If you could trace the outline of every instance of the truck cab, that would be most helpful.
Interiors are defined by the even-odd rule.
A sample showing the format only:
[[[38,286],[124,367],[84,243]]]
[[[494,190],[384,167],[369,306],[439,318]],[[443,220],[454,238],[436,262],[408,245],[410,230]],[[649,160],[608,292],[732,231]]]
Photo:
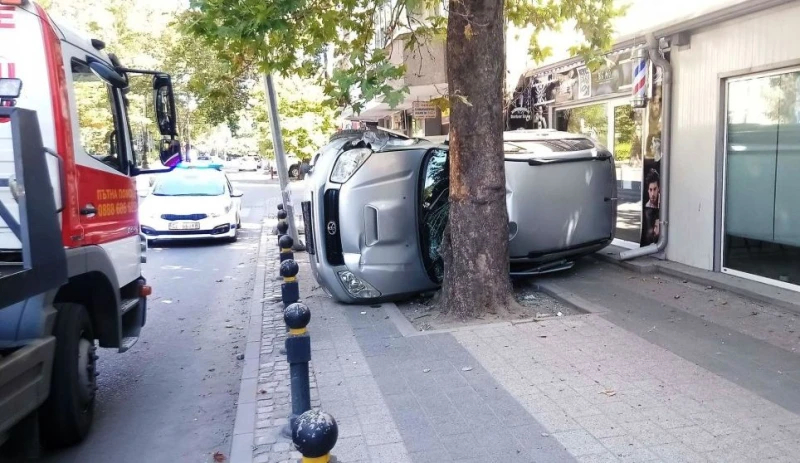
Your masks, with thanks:
[[[124,68],[99,39],[86,37],[51,19],[41,6],[27,0],[0,0],[0,237],[0,444],[24,441],[13,437],[42,437],[49,447],[76,444],[89,433],[96,393],[96,347],[114,348],[123,353],[134,345],[146,320],[146,298],[151,290],[142,275],[142,265],[146,260],[146,242],[140,234],[136,175],[168,171],[181,161],[180,143],[176,140],[175,109],[170,76],[162,73]],[[144,170],[130,126],[127,97],[131,76],[141,74],[151,82],[153,114],[162,139],[160,153],[163,169]]]

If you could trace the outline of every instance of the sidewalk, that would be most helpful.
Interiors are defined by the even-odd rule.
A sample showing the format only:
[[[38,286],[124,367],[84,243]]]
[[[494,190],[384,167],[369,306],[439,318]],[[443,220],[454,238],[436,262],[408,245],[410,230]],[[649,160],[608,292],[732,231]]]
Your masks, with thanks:
[[[796,315],[747,301],[732,294],[664,276],[635,274],[609,264],[582,263],[575,272],[542,281],[546,290],[592,313],[534,323],[473,326],[445,332],[412,332],[393,303],[370,306],[342,306],[331,301],[313,282],[306,262],[300,265],[301,294],[312,312],[313,401],[339,422],[339,440],[333,452],[340,462],[404,463],[447,462],[700,462],[796,461],[800,451],[800,368]],[[288,415],[288,365],[277,352],[284,336],[279,304],[263,304],[263,326],[258,373],[252,387],[242,388],[239,406],[253,396],[255,417],[249,422],[251,433],[237,421],[232,461],[278,462],[300,457],[277,431]],[[265,293],[269,298],[275,272],[265,269]],[[237,459],[247,453],[246,437],[251,437],[252,457]],[[275,247],[275,237],[269,237],[266,248]]]

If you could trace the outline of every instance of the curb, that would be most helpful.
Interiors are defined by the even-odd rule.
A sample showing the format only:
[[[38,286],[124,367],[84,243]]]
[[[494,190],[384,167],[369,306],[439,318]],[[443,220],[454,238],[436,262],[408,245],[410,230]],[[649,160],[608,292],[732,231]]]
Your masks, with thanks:
[[[255,279],[250,307],[250,315],[246,345],[244,362],[236,408],[236,414],[229,463],[251,463],[253,459],[253,450],[256,413],[256,396],[260,357],[261,339],[263,319],[263,302],[267,262],[266,257],[269,238],[268,229],[262,222],[257,258]]]
[[[676,278],[683,279],[699,285],[714,287],[753,301],[778,307],[796,314],[800,314],[800,295],[792,291],[763,283],[723,273],[709,271],[686,266],[672,261],[664,261],[650,258],[621,261],[611,248],[606,248],[590,256],[597,260],[613,264],[634,272],[647,275],[658,273]]]
[[[539,282],[536,286],[538,290],[550,296],[559,301],[580,311],[590,314],[603,314],[608,312],[608,309],[587,300],[570,291],[569,291],[554,283],[550,282]]]

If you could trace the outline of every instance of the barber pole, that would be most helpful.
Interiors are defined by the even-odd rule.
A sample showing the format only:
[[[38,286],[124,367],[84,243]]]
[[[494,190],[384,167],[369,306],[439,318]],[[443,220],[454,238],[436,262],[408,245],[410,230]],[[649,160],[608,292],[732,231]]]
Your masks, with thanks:
[[[647,104],[647,66],[648,62],[647,57],[647,50],[644,48],[638,48],[633,53],[633,74],[632,97],[632,107],[637,108],[644,108]]]
[[[0,57],[0,78],[16,78],[16,70],[15,63],[10,62]]]

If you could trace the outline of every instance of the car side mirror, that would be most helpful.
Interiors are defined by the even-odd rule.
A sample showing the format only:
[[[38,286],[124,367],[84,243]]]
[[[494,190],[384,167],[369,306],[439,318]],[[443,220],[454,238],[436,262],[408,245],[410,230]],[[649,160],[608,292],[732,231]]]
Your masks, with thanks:
[[[238,198],[242,197],[244,193],[242,191],[238,190],[233,190],[231,193],[231,197]]]
[[[154,100],[156,120],[161,135],[165,137],[175,138],[177,136],[176,123],[176,115],[173,91],[170,75],[165,74],[158,74],[153,77],[153,82]]]

